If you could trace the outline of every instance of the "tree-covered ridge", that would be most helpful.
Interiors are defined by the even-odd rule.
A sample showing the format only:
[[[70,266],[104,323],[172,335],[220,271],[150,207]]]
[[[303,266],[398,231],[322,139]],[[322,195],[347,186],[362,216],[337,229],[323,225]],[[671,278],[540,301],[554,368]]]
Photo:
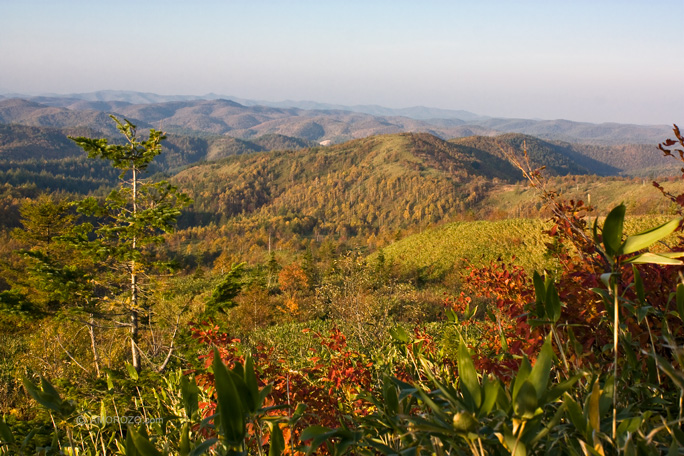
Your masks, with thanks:
[[[270,218],[292,214],[323,231],[343,231],[350,235],[420,222],[438,221],[475,203],[483,194],[483,189],[492,177],[513,182],[517,173],[507,162],[488,154],[471,152],[427,134],[402,134],[366,138],[331,147],[238,156],[216,163],[192,167],[175,176],[174,181],[195,199],[194,216],[200,218],[185,223],[199,225],[212,221],[223,223],[233,216]]]

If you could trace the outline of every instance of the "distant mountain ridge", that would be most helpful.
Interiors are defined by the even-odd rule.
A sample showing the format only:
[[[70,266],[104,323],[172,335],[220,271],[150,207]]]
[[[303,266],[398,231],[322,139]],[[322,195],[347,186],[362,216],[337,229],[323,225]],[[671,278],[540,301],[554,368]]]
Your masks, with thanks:
[[[337,143],[373,135],[406,132],[427,132],[445,139],[477,135],[491,136],[507,132],[527,134],[545,139],[579,143],[604,145],[625,144],[657,144],[671,133],[670,127],[615,124],[596,124],[558,120],[505,119],[483,117],[464,111],[453,111],[419,107],[400,110],[371,106],[348,107],[307,102],[270,103],[277,106],[264,106],[248,100],[239,101],[217,98],[203,99],[191,96],[169,96],[132,92],[103,91],[90,94],[77,94],[61,97],[40,96],[24,100],[13,98],[0,99],[0,122],[37,126],[67,127],[84,126],[105,132],[112,131],[104,112],[117,114],[128,118],[144,128],[155,127],[181,134],[200,135],[229,135],[243,140],[268,134],[278,134],[313,141],[329,141]],[[315,107],[320,109],[305,109],[298,107],[286,107],[287,103]]]

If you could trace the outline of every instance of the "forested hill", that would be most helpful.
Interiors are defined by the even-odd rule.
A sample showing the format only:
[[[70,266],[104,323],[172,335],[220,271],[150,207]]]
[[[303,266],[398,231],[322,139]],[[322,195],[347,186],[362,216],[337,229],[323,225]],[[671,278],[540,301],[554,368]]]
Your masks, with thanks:
[[[579,152],[570,144],[561,144],[545,141],[528,135],[509,133],[493,137],[474,136],[454,139],[451,142],[462,147],[485,151],[493,155],[506,159],[506,155],[513,154],[522,159],[525,150],[532,167],[536,168],[544,166],[546,170],[552,174],[583,174],[614,175],[620,172],[618,168],[594,159]],[[600,145],[594,148],[601,149]],[[611,148],[606,145],[602,148]]]
[[[345,231],[351,235],[390,227],[394,229],[416,223],[442,220],[450,215],[462,213],[484,196],[493,178],[512,182],[519,178],[519,171],[506,161],[489,153],[455,145],[428,134],[402,134],[376,136],[348,142],[340,145],[295,151],[284,151],[235,156],[218,162],[194,166],[176,175],[173,180],[195,200],[194,210],[188,213],[185,225],[202,225],[212,221],[223,223],[234,217],[264,220],[272,220],[279,216],[301,226],[301,230],[311,232],[315,227],[326,232]]]

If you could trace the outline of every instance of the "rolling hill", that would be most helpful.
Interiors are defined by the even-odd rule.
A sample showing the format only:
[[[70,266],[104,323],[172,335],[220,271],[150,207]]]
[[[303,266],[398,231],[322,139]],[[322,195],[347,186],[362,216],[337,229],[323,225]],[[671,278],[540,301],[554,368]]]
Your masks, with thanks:
[[[279,134],[318,142],[328,140],[337,143],[373,135],[406,132],[428,132],[445,139],[475,135],[494,135],[506,132],[528,134],[544,139],[600,145],[627,144],[657,144],[671,133],[670,127],[611,124],[596,124],[558,120],[505,119],[478,116],[468,112],[420,107],[401,109],[392,109],[375,106],[348,106],[328,105],[310,102],[285,102],[260,105],[248,100],[237,101],[209,96],[205,100],[198,97],[168,96],[113,91],[105,93],[34,97],[30,99],[0,99],[0,123],[59,127],[86,126],[99,131],[108,132],[112,130],[104,113],[114,113],[127,118],[142,127],[153,127],[180,134],[205,135],[228,135],[242,139],[248,139],[269,134]]]

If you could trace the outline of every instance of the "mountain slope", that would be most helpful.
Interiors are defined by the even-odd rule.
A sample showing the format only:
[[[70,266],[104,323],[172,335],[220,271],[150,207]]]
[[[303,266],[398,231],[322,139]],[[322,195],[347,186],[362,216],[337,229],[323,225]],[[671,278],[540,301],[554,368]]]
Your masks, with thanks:
[[[493,137],[476,136],[454,139],[450,142],[459,145],[485,151],[502,158],[507,159],[507,155],[513,155],[522,160],[525,149],[532,168],[538,168],[544,166],[547,172],[554,175],[583,174],[613,175],[618,173],[620,169],[592,159],[573,150],[569,145],[563,146],[549,142],[527,135],[509,133]]]
[[[240,216],[270,219],[279,215],[309,220],[309,234],[314,226],[328,233],[344,230],[350,235],[419,223],[435,222],[463,211],[483,197],[490,178],[497,178],[507,181],[517,180],[519,172],[507,162],[488,153],[459,147],[428,134],[403,133],[365,138],[330,147],[294,151],[261,153],[232,157],[222,161],[195,166],[179,173],[173,180],[195,200],[195,214],[198,218],[191,224],[201,224]]]

